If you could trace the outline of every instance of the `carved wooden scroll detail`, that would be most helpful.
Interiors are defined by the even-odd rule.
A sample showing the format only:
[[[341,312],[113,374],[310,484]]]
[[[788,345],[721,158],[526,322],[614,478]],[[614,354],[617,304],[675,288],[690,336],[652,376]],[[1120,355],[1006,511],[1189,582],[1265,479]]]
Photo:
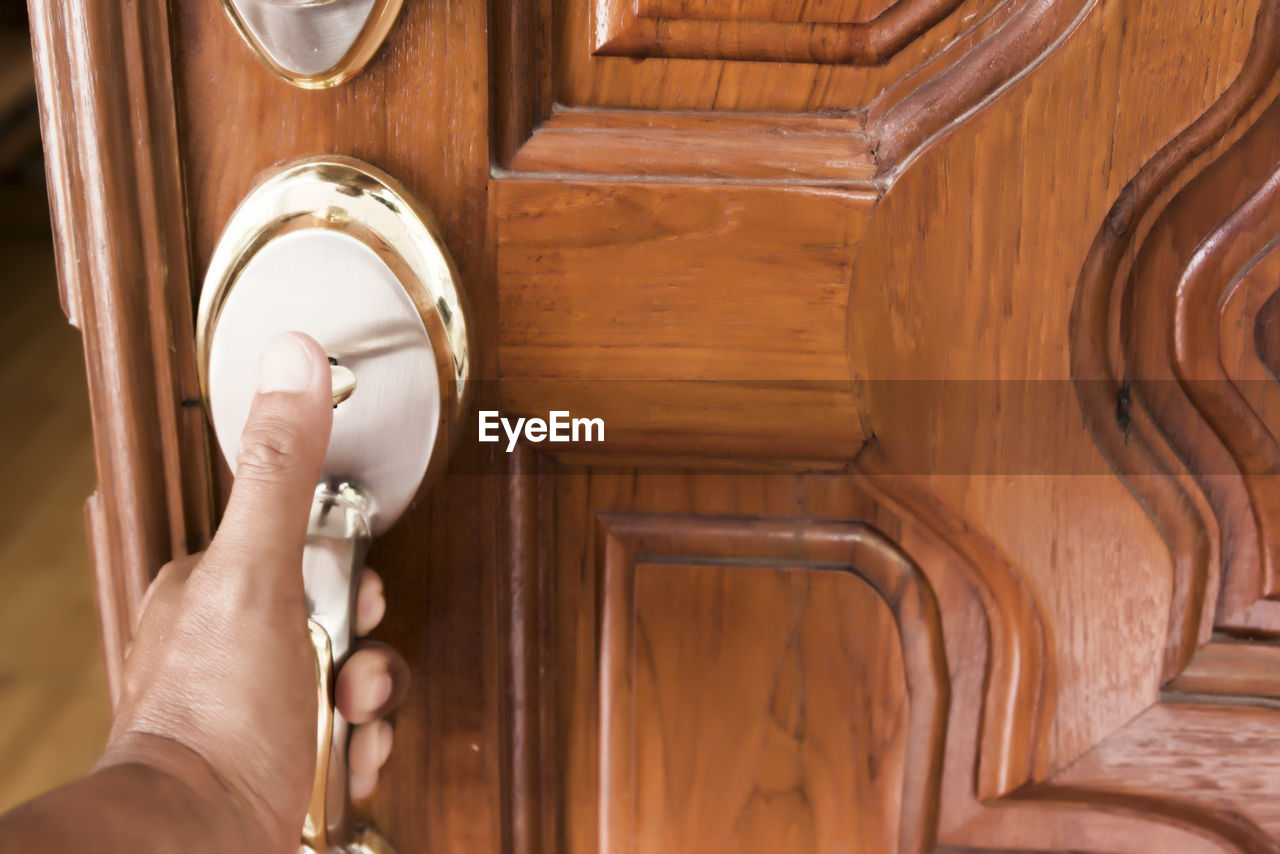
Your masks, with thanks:
[[[1242,632],[1280,632],[1280,608],[1269,600],[1276,596],[1280,557],[1280,492],[1275,475],[1280,472],[1280,449],[1264,415],[1275,412],[1276,383],[1246,372],[1251,365],[1258,367],[1247,350],[1229,343],[1238,330],[1226,328],[1233,312],[1262,286],[1261,300],[1273,293],[1278,283],[1256,273],[1275,269],[1266,260],[1280,231],[1280,173],[1274,173],[1203,240],[1177,283],[1174,319],[1174,368],[1199,418],[1208,423],[1230,466],[1225,472],[1211,470],[1200,479],[1210,484],[1220,483],[1232,490],[1230,496],[1210,493],[1220,526],[1239,535],[1240,547],[1230,552],[1224,568],[1217,623],[1220,628]],[[1280,124],[1280,109],[1272,108],[1256,128],[1274,139]],[[1224,349],[1241,352],[1240,361],[1224,359]],[[1186,458],[1196,460],[1198,448],[1189,448]]]
[[[1276,502],[1267,480],[1259,477],[1277,456],[1273,437],[1260,423],[1239,380],[1258,370],[1221,354],[1242,351],[1232,339],[1253,333],[1223,328],[1243,311],[1230,300],[1245,280],[1246,269],[1277,231],[1264,214],[1274,159],[1275,108],[1268,110],[1280,89],[1280,12],[1273,1],[1261,9],[1250,54],[1239,77],[1207,112],[1157,154],[1125,188],[1094,243],[1081,275],[1072,320],[1072,374],[1088,425],[1114,470],[1126,480],[1166,539],[1175,564],[1175,585],[1164,668],[1165,679],[1176,677],[1210,633],[1219,583],[1223,586],[1215,617],[1220,626],[1248,632],[1277,630],[1280,624],[1265,597],[1271,521],[1256,515]]]
[[[1133,391],[1196,479],[1230,548],[1223,550],[1224,573],[1215,622],[1220,628],[1244,632],[1277,630],[1280,611],[1263,600],[1274,594],[1280,544],[1275,527],[1280,521],[1280,495],[1271,474],[1280,470],[1280,449],[1270,428],[1280,390],[1259,356],[1255,342],[1256,315],[1276,288],[1272,255],[1280,224],[1275,205],[1280,178],[1272,170],[1275,136],[1280,126],[1280,105],[1273,104],[1233,147],[1186,185],[1157,219],[1137,259],[1128,290],[1130,306],[1121,323]]]

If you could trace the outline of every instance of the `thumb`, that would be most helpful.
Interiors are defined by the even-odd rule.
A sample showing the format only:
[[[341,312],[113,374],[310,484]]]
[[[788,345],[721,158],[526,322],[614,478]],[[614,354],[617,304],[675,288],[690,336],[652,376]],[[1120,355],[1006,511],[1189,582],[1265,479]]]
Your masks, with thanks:
[[[274,337],[264,352],[259,366],[257,392],[243,431],[238,459],[234,461],[235,479],[228,505],[210,550],[230,560],[217,562],[253,570],[300,567],[309,513],[332,426],[331,374],[325,353],[315,341],[302,333],[288,332]]]

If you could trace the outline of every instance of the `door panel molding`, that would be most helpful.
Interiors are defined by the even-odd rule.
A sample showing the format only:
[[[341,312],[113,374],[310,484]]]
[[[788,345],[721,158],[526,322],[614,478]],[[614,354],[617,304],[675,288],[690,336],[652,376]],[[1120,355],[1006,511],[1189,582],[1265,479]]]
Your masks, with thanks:
[[[900,643],[900,663],[905,681],[899,688],[889,681],[871,695],[863,695],[871,680],[857,679],[851,686],[850,713],[858,702],[874,708],[855,746],[876,745],[875,753],[852,754],[835,763],[878,767],[870,776],[902,777],[902,792],[886,794],[890,803],[900,802],[900,817],[892,837],[879,842],[903,853],[931,851],[935,837],[945,729],[950,696],[939,609],[931,586],[911,560],[874,528],[859,522],[791,522],[762,519],[617,515],[597,514],[601,591],[599,672],[601,851],[623,851],[636,838],[662,839],[663,829],[645,827],[645,810],[663,813],[647,790],[711,783],[718,773],[701,767],[696,778],[679,779],[688,760],[678,754],[695,745],[683,744],[657,705],[644,711],[638,698],[642,684],[652,683],[650,693],[692,693],[697,685],[663,673],[663,621],[637,589],[654,574],[672,576],[649,583],[650,587],[686,586],[681,607],[698,607],[697,576],[714,576],[715,598],[707,603],[708,618],[724,620],[712,629],[716,654],[734,656],[734,597],[758,598],[748,579],[762,573],[777,577],[783,586],[810,586],[831,571],[868,585],[891,611]],[[791,731],[803,777],[787,779],[813,818],[815,851],[835,842],[821,822],[829,805],[837,816],[848,808],[828,801],[843,794],[863,810],[876,793],[862,790],[842,792],[835,785],[808,793],[805,783],[813,769],[802,756],[803,745],[816,738],[819,761],[838,732],[822,732],[820,719],[797,724],[794,711],[778,711]],[[821,686],[793,673],[798,697],[776,682],[767,693],[769,705],[819,709]],[[845,654],[848,666],[889,654],[869,636],[861,647],[831,649],[831,654]],[[791,650],[800,658],[805,620],[823,617],[793,614]],[[756,634],[764,632],[773,615],[755,608]],[[906,720],[876,723],[875,717],[893,716],[900,703],[907,705]],[[696,640],[680,644],[680,657],[697,655]],[[833,588],[805,596],[810,602],[836,596]],[[749,816],[751,804],[743,804],[732,825]],[[678,726],[717,726],[713,721],[685,721]],[[739,672],[750,673],[751,660],[738,659]],[[721,711],[707,710],[723,726],[727,718]],[[703,814],[699,821],[713,823],[720,817]],[[684,673],[699,663],[686,660]]]
[[[1072,319],[1072,374],[1087,424],[1115,472],[1127,482],[1164,537],[1177,569],[1163,679],[1171,679],[1184,669],[1213,624],[1235,631],[1280,632],[1280,611],[1269,601],[1266,566],[1274,563],[1267,479],[1241,478],[1241,471],[1260,472],[1261,454],[1276,441],[1254,415],[1237,426],[1231,419],[1253,413],[1221,363],[1222,295],[1247,273],[1246,265],[1278,232],[1265,203],[1274,161],[1274,132],[1280,117],[1280,6],[1270,1],[1261,7],[1249,56],[1237,80],[1200,118],[1160,151],[1125,188],[1094,243],[1080,277]],[[1212,308],[1189,299],[1207,287]]]
[[[1197,804],[1194,800],[1142,795],[1077,786],[1046,785],[989,803],[979,818],[947,839],[939,851],[945,854],[974,854],[981,851],[1006,853],[1030,851],[1094,851],[1112,854],[1148,854],[1152,851],[1167,851],[1182,854],[1274,854],[1279,849],[1271,836],[1245,816]]]
[[[1206,711],[1176,695],[1157,703],[1074,762],[1055,769],[1042,744],[1028,744],[1033,761],[1021,766],[1001,737],[1036,733],[1035,719],[1052,727],[1049,670],[1029,654],[1007,685],[998,685],[1010,644],[1034,651],[1039,609],[992,547],[924,492],[914,492],[869,454],[866,463],[848,475],[718,474],[598,470],[563,464],[522,450],[511,519],[523,565],[508,593],[525,604],[508,626],[511,661],[525,673],[508,708],[512,743],[524,746],[528,772],[516,794],[523,818],[514,824],[517,851],[607,852],[627,848],[608,832],[619,827],[607,817],[636,808],[628,750],[655,749],[656,741],[634,741],[638,713],[646,716],[645,732],[665,720],[632,705],[639,666],[647,668],[661,637],[635,635],[647,620],[633,608],[629,585],[639,564],[663,567],[686,579],[698,571],[785,572],[804,565],[822,571],[852,566],[918,565],[919,581],[894,584],[877,575],[876,589],[907,590],[922,582],[945,607],[938,615],[945,655],[943,683],[950,698],[943,739],[926,738],[942,771],[934,796],[941,850],[1059,849],[1143,852],[1159,839],[1176,851],[1275,852],[1279,846],[1246,806],[1272,772],[1243,765],[1231,744],[1246,739],[1253,754],[1280,738],[1280,710],[1227,704]],[[975,647],[974,615],[989,630],[990,645]],[[680,648],[700,662],[697,645],[686,639]],[[1206,773],[1225,786],[1202,793]],[[683,503],[698,512],[664,514]],[[916,619],[898,616],[903,632]],[[1196,763],[1183,762],[1185,750],[1194,751]],[[829,521],[824,514],[865,521]],[[1010,627],[1022,640],[999,634]],[[1004,585],[999,603],[989,597]],[[918,843],[902,840],[900,851]]]
[[[676,566],[675,582],[699,571],[792,572],[860,571],[892,604],[902,634],[912,721],[901,827],[926,830],[926,836],[903,836],[900,850],[918,850],[939,827],[944,835],[966,825],[984,810],[981,803],[1042,779],[1053,769],[1046,738],[1053,706],[1054,680],[1039,609],[1011,566],[976,532],[869,453],[857,471],[843,474],[717,474],[597,470],[533,455],[526,447],[518,457],[511,512],[518,567],[504,595],[512,692],[507,718],[516,769],[508,789],[520,851],[606,852],[631,800],[630,727],[657,720],[648,706],[642,719],[632,703],[638,662],[648,660],[656,639],[649,634],[641,645],[625,615],[651,623],[627,604],[636,566]],[[929,617],[934,601],[947,603],[935,620]],[[740,581],[725,576],[723,582],[741,591]],[[673,513],[681,505],[698,511]]]
[[[517,151],[500,177],[570,176],[622,182],[666,178],[694,179],[718,183],[842,188],[880,195],[874,181],[877,167],[869,139],[858,123],[842,117],[807,114],[704,113],[698,114],[566,109],[558,108],[543,122]]]
[[[155,571],[168,560],[203,548],[211,533],[212,509],[208,445],[195,370],[190,267],[170,53],[168,3],[157,0],[126,4],[33,0],[29,4],[44,145],[63,309],[83,336],[97,463],[97,489],[87,502],[86,513],[110,690],[114,702],[120,691],[120,669],[141,598]]]
[[[652,16],[625,3],[547,0],[531,3],[500,0],[496,3],[494,49],[496,164],[506,171],[543,170],[545,164],[590,164],[618,145],[615,110],[641,111],[657,142],[663,130],[685,134],[691,146],[705,129],[704,142],[714,151],[723,120],[739,112],[762,114],[762,120],[786,123],[789,117],[828,115],[849,141],[868,139],[876,184],[884,190],[919,151],[1041,62],[1096,8],[1096,0],[967,0],[961,3],[895,3],[871,23],[832,23],[705,19],[703,5],[679,18]],[[771,160],[777,137],[766,132],[736,140],[737,157],[746,169],[752,161]],[[668,96],[661,83],[672,72],[672,61],[689,81],[706,80],[706,86]],[[574,112],[574,136],[544,134],[531,152],[521,151],[539,129],[555,130],[564,111]],[[791,173],[797,184],[830,176],[831,163],[815,161],[816,171]],[[856,161],[841,177],[844,182],[861,181],[866,166]],[[849,143],[835,140],[830,151],[836,163],[849,158]],[[739,93],[739,101],[722,103],[717,100],[721,83]],[[681,57],[666,63],[635,63],[638,57]],[[661,155],[650,158],[653,174],[680,174],[661,169]],[[870,60],[865,68],[830,65]],[[782,61],[783,67],[740,60]],[[592,171],[571,165],[563,172]]]
[[[1223,630],[1280,632],[1280,609],[1274,599],[1280,547],[1274,527],[1280,520],[1280,502],[1272,473],[1280,470],[1280,448],[1263,418],[1266,399],[1280,393],[1280,388],[1257,361],[1256,349],[1235,339],[1242,335],[1252,344],[1252,329],[1236,328],[1248,320],[1248,311],[1230,323],[1230,311],[1242,299],[1261,304],[1276,290],[1274,261],[1266,263],[1280,230],[1278,172],[1256,177],[1259,166],[1275,159],[1273,140],[1280,131],[1280,103],[1275,103],[1224,157],[1186,186],[1163,213],[1150,234],[1133,276],[1135,310],[1125,331],[1131,352],[1137,352],[1140,340],[1153,350],[1159,341],[1166,345],[1154,377],[1144,369],[1156,359],[1134,357],[1136,395],[1155,416],[1153,420],[1186,462],[1210,504],[1224,540],[1233,543],[1223,567],[1216,626]],[[1240,361],[1223,357],[1228,348],[1254,360],[1255,375],[1250,379],[1240,376]],[[1164,299],[1165,311],[1146,310],[1151,302]],[[1200,225],[1219,216],[1225,217],[1201,234]],[[1177,271],[1171,279],[1162,276],[1171,264]],[[1182,245],[1188,234],[1196,235],[1190,247]],[[1166,374],[1176,382],[1155,385]]]
[[[859,15],[841,16],[835,19],[786,21],[743,12],[742,6],[704,4],[701,8],[607,0],[596,0],[591,8],[597,26],[594,53],[605,56],[672,57],[836,64],[873,65],[883,63],[927,30],[941,22],[961,4],[964,0],[897,0],[869,19]]]
[[[979,800],[995,799],[1029,782],[1045,778],[1052,763],[1045,737],[1052,723],[1056,684],[1044,615],[1019,572],[999,548],[912,479],[892,470],[877,442],[870,442],[859,454],[851,472],[857,486],[901,518],[910,520],[913,534],[948,556],[944,562],[925,561],[925,568],[941,567],[960,574],[981,601],[989,640],[985,692],[981,699],[981,745],[973,764],[974,792]]]

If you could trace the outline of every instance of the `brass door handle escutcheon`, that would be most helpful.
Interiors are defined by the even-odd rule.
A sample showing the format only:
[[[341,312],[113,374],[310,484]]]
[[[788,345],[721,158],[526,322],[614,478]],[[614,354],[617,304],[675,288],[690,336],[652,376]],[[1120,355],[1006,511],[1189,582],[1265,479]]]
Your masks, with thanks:
[[[352,646],[355,590],[371,538],[386,530],[442,470],[470,392],[466,314],[456,272],[430,217],[393,178],[371,166],[349,158],[319,157],[288,164],[263,180],[234,211],[212,256],[201,295],[197,324],[198,364],[202,389],[219,444],[228,460],[233,461],[253,397],[257,358],[275,334],[296,329],[316,339],[330,356],[335,413],[330,441],[311,512],[302,566],[315,659],[319,707],[316,778],[302,838],[305,848],[318,853],[385,854],[392,849],[373,829],[353,823],[346,788],[347,725],[333,707],[333,679]]]

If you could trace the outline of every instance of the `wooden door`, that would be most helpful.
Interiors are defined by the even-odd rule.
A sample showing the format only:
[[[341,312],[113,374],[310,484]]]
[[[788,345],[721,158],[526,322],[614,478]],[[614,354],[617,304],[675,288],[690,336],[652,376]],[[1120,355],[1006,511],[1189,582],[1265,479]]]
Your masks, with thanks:
[[[653,854],[672,852],[915,852],[935,850],[1266,851],[1280,850],[1280,442],[1280,172],[1280,3],[1264,0],[410,0],[375,61],[352,82],[327,92],[293,90],[257,63],[214,0],[31,0],[65,310],[84,335],[98,447],[99,489],[87,504],[108,658],[117,666],[146,580],[167,557],[205,544],[226,485],[210,452],[193,369],[192,299],[222,223],[262,170],[294,157],[333,152],[367,159],[403,180],[437,215],[472,305],[479,408],[530,417],[558,409],[605,420],[605,442],[572,446],[479,444],[470,425],[444,482],[374,549],[391,605],[384,633],[415,671],[386,778],[366,811],[405,852]]]

